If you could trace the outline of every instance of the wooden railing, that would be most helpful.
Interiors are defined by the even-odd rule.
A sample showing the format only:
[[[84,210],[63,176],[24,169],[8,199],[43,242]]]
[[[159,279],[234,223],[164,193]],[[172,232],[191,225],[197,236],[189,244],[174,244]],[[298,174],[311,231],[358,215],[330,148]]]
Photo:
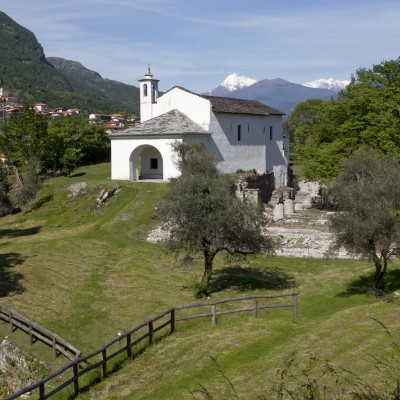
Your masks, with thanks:
[[[256,295],[245,296],[220,300],[212,302],[202,303],[197,303],[189,305],[177,306],[174,310],[180,310],[197,308],[202,307],[211,307],[211,312],[203,314],[186,316],[184,317],[176,318],[175,321],[182,321],[190,319],[207,317],[211,317],[211,321],[212,325],[216,325],[217,321],[217,316],[220,315],[249,311],[253,312],[254,317],[257,317],[258,311],[263,309],[282,308],[288,307],[293,308],[293,316],[297,318],[298,312],[298,293],[288,293],[286,294]],[[244,308],[226,310],[217,312],[217,306],[223,304],[241,301],[245,301],[248,300],[252,300],[252,305]],[[272,299],[283,298],[285,297],[292,297],[292,302],[288,304],[274,304],[262,305],[258,303],[262,299]]]
[[[29,335],[30,344],[33,344],[37,339],[52,348],[53,356],[55,359],[60,353],[70,360],[72,360],[82,355],[80,351],[56,334],[37,324],[15,311],[0,304],[0,319],[8,323],[10,334],[17,328]]]
[[[140,352],[148,345],[152,345],[156,339],[156,333],[163,331],[163,336],[174,332],[176,322],[197,318],[211,317],[212,326],[217,323],[217,316],[227,314],[251,311],[256,318],[259,310],[287,307],[292,308],[294,317],[298,316],[298,293],[287,293],[283,294],[256,295],[233,298],[211,302],[205,302],[179,306],[171,308],[151,319],[140,324],[126,332],[118,332],[117,336],[108,343],[92,353],[75,359],[63,367],[53,372],[45,378],[19,390],[5,397],[4,400],[10,400],[15,399],[27,393],[38,390],[39,400],[47,399],[72,384],[72,392],[77,395],[81,389],[79,380],[82,376],[95,369],[99,370],[102,378],[107,375],[109,362],[116,357],[122,354],[129,358]],[[239,301],[250,301],[252,305],[243,308],[223,310],[218,311],[216,307]],[[176,313],[183,310],[193,310],[201,307],[208,307],[212,310],[208,313],[185,315],[177,318]],[[261,299],[275,299],[292,297],[292,303],[260,304]],[[54,387],[54,381],[69,375],[60,385]]]

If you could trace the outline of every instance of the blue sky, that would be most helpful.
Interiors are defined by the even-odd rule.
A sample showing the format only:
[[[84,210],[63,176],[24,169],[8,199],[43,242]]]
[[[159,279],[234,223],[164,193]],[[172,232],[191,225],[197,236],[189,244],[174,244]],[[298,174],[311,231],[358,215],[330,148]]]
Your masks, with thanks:
[[[299,84],[321,78],[349,79],[358,68],[368,68],[385,60],[396,59],[400,56],[400,1],[392,0],[199,0],[0,0],[0,9],[21,25],[33,32],[43,47],[47,57],[56,56],[81,62],[84,66],[99,73],[104,77],[137,86],[150,64],[155,77],[160,79],[160,90],[165,91],[176,84],[199,93],[221,84],[227,75],[234,72],[259,80],[279,77]]]

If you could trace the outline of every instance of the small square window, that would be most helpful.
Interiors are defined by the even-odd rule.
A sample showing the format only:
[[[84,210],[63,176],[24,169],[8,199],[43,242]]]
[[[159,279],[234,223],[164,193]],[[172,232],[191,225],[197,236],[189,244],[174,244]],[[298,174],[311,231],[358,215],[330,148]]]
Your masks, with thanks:
[[[151,158],[150,161],[150,169],[158,169],[158,159],[156,158]]]

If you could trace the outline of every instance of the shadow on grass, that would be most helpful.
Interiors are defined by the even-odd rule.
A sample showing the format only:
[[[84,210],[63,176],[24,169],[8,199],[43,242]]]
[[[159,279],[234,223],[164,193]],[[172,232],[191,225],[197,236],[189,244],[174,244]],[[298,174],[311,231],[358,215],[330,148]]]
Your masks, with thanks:
[[[292,288],[297,286],[294,277],[289,275],[278,268],[259,269],[252,267],[246,267],[235,266],[224,268],[215,272],[209,287],[209,292],[214,293],[222,291],[229,288],[234,288],[239,291],[244,291],[261,289],[280,290]]]
[[[369,294],[372,292],[374,281],[374,276],[373,267],[371,267],[372,272],[370,274],[366,275],[359,276],[356,280],[352,281],[347,285],[346,290],[342,292],[337,295],[339,297],[346,297],[358,294]],[[381,285],[380,289],[387,293],[400,289],[400,270],[396,269],[397,270],[389,270],[384,277]]]
[[[11,252],[10,253],[0,254],[0,297],[4,297],[11,293],[20,293],[24,291],[23,286],[18,282],[23,278],[23,274],[13,272],[12,269],[13,267],[22,263],[26,260],[17,253]]]
[[[41,228],[40,226],[36,226],[34,227],[22,229],[1,229],[0,232],[0,237],[13,237],[28,236],[36,234],[40,232]]]
[[[70,178],[79,177],[83,176],[87,174],[86,172],[77,172],[79,173],[74,173],[69,176]]]

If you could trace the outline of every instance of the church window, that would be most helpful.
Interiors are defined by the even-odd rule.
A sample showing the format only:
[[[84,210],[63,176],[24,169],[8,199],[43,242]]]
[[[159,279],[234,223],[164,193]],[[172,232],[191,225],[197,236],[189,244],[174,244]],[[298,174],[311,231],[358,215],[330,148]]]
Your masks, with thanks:
[[[237,134],[237,140],[240,141],[241,141],[241,125],[238,125]]]
[[[142,94],[146,97],[148,95],[147,84],[144,84],[143,87],[143,91],[144,93]]]
[[[158,169],[158,159],[156,158],[151,158],[150,161],[150,169]]]
[[[270,136],[269,139],[272,140],[273,140],[273,126],[270,126],[269,135]]]

